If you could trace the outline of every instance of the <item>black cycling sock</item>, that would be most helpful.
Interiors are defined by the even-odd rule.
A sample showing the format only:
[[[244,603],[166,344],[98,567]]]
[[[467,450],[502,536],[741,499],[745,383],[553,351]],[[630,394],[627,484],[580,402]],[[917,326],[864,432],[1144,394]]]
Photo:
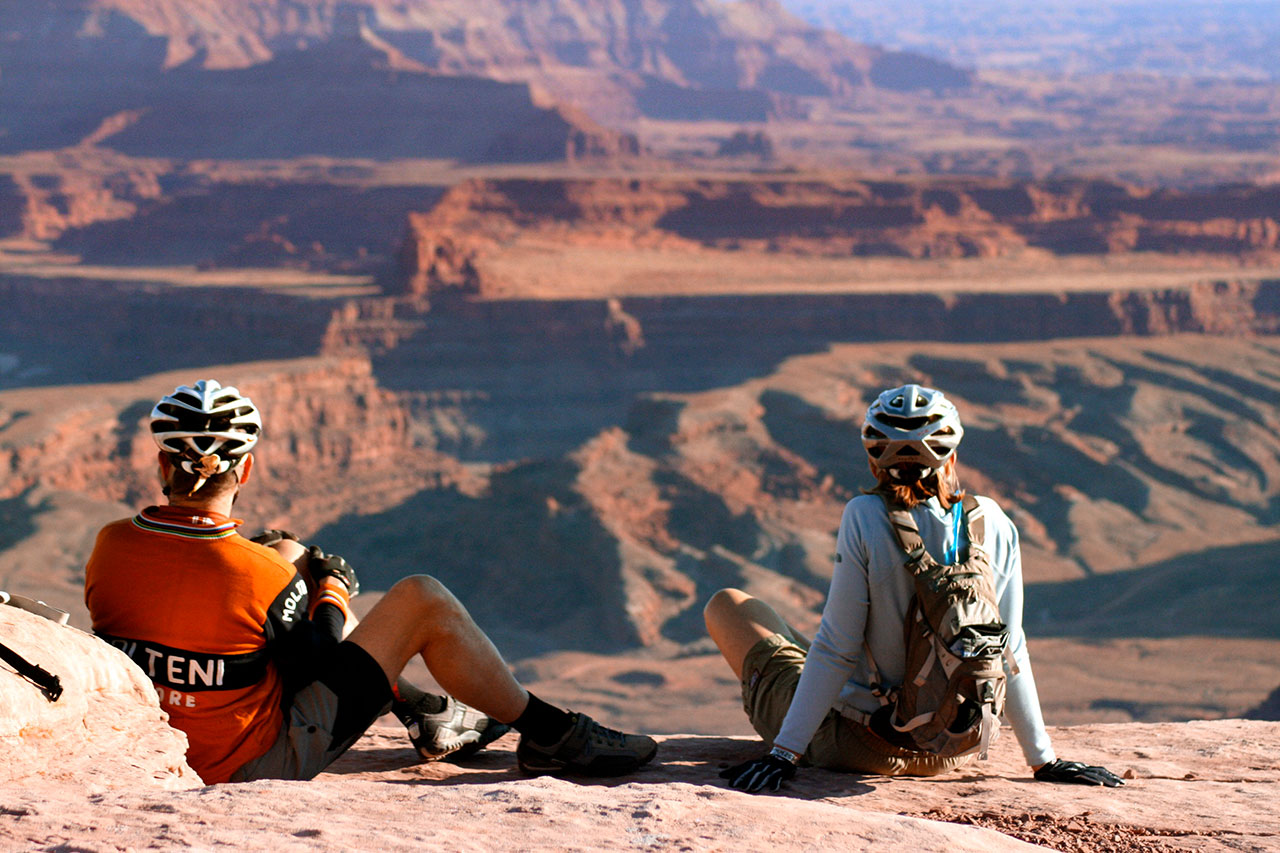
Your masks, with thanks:
[[[393,689],[394,698],[393,703],[393,712],[399,715],[406,711],[415,711],[420,713],[433,714],[440,713],[445,709],[447,702],[446,697],[421,690],[403,678],[399,678]]]
[[[526,708],[517,719],[509,725],[541,746],[550,746],[561,740],[573,726],[574,719],[569,713],[545,702],[529,692],[529,701]]]

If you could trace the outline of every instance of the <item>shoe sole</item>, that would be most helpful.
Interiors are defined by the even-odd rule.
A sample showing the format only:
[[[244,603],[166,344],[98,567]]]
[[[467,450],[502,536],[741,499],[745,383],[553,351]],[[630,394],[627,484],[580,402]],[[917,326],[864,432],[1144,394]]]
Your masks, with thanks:
[[[495,722],[491,722],[482,733],[480,738],[477,742],[465,745],[443,756],[441,760],[452,762],[462,761],[475,755],[512,730],[509,725]]]
[[[416,749],[420,757],[427,762],[447,761],[452,762],[463,760],[476,754],[512,730],[508,725],[494,722],[481,733],[481,737],[478,741],[461,745],[449,751],[436,753],[427,753],[420,748]]]
[[[579,767],[567,763],[563,764],[554,762],[538,765],[532,764],[518,757],[518,766],[522,773],[529,776],[552,775],[575,776],[598,778],[606,778],[627,775],[636,771],[654,758],[657,752],[657,746],[645,757],[626,760],[627,764],[611,767],[606,765],[596,768],[591,766]],[[612,760],[623,761],[620,757]]]

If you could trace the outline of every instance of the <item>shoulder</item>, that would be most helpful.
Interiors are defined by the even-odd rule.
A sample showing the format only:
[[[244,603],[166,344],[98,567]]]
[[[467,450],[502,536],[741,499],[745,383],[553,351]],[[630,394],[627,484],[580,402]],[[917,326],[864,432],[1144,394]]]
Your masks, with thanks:
[[[1005,528],[1016,530],[1014,523],[998,502],[989,497],[978,495],[973,495],[982,511],[983,517],[988,525],[996,529]]]
[[[862,520],[860,519],[886,517],[886,511],[885,504],[882,498],[874,494],[864,494],[854,498],[847,503],[844,512],[844,518]]]
[[[102,527],[99,532],[99,536],[108,535],[123,529],[132,529],[134,526],[133,521],[136,516],[129,517],[120,519],[110,522]]]
[[[840,528],[841,536],[861,539],[874,535],[874,530],[889,529],[888,517],[883,499],[879,495],[872,494],[857,496],[847,503],[843,512]]]
[[[99,531],[96,538],[97,544],[100,545],[105,542],[129,535],[137,531],[134,521],[136,515],[111,522],[103,526]]]
[[[246,561],[267,565],[283,573],[287,576],[292,575],[296,570],[293,564],[286,560],[274,549],[254,542],[238,534],[225,539],[225,544],[237,557]]]

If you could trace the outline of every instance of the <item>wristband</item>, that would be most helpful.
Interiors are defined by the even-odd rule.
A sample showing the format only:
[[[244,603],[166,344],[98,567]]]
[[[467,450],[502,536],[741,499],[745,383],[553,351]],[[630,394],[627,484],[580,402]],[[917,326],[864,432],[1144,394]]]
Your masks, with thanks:
[[[783,747],[775,745],[771,750],[769,755],[779,758],[794,766],[798,765],[801,756]]]

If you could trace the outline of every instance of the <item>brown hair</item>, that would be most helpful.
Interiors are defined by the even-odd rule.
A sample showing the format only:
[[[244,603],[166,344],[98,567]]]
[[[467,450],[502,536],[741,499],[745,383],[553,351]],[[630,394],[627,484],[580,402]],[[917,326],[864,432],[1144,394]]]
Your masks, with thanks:
[[[877,483],[874,488],[863,490],[865,494],[879,494],[890,502],[910,509],[936,495],[947,506],[961,501],[966,493],[960,486],[955,466],[956,455],[953,453],[936,475],[923,477],[909,483],[895,481],[886,470],[878,468],[872,463],[871,468],[876,477]]]

